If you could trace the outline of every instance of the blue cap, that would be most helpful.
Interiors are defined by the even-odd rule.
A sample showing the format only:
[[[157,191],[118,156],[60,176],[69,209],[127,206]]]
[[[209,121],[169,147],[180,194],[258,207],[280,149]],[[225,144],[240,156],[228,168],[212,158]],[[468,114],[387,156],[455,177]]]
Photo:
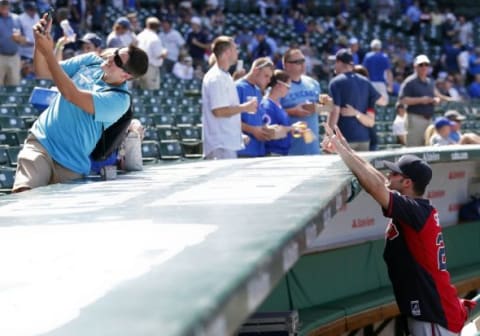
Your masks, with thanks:
[[[255,31],[255,35],[266,35],[267,31],[265,27],[259,27],[261,28],[257,28]]]
[[[437,119],[436,117],[434,124],[436,129],[439,129],[445,126],[451,126],[455,125],[454,123],[447,118],[445,117],[438,117]]]
[[[80,41],[82,42],[91,43],[97,48],[101,46],[102,42],[102,40],[97,34],[93,33],[88,33],[84,35]]]
[[[119,17],[115,22],[115,24],[117,24],[126,29],[130,29],[130,21],[125,17]]]

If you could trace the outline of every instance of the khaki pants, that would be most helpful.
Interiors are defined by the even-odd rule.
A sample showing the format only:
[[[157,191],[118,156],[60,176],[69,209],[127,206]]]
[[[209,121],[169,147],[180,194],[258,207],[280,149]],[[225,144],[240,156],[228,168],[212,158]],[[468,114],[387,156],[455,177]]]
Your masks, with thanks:
[[[430,124],[432,123],[431,118],[426,119],[425,117],[416,114],[408,113],[406,120],[405,125],[407,132],[407,147],[425,146],[425,131]]]
[[[387,89],[386,83],[382,82],[371,82],[374,87],[381,95],[385,97],[387,103],[387,105],[389,101],[389,97]]]
[[[356,151],[369,151],[370,146],[370,142],[368,141],[366,142],[350,142],[349,144],[352,149]]]
[[[20,84],[21,74],[20,75],[21,67],[21,60],[19,54],[10,56],[4,55],[0,55],[0,86],[10,85],[14,85],[16,86]]]
[[[11,192],[18,192],[23,190],[30,189],[51,184],[60,183],[84,177],[80,174],[72,171],[60,165],[52,159],[46,150],[36,139],[33,135],[29,135],[25,141],[24,147],[22,149],[19,153],[14,185]]]

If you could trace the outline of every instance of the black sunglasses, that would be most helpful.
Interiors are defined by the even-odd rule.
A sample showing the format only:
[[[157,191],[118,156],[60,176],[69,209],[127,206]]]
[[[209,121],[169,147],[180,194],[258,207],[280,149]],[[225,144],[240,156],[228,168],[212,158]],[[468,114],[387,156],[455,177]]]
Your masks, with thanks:
[[[116,66],[120,68],[127,73],[130,74],[130,73],[126,68],[119,54],[120,49],[116,49],[114,53],[114,57],[113,59]]]
[[[300,65],[305,63],[305,59],[303,58],[304,59],[300,59],[289,61],[286,62],[292,64]]]
[[[431,65],[428,63],[421,63],[417,65],[421,67],[427,67]]]

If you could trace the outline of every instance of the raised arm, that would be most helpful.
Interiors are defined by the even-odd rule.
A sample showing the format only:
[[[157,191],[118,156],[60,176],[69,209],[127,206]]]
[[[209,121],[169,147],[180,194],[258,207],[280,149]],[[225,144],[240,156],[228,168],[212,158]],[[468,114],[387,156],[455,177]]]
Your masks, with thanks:
[[[387,186],[387,181],[384,175],[372,166],[370,163],[363,159],[356,153],[350,147],[337,126],[335,126],[335,134],[333,131],[327,124],[325,126],[327,146],[328,142],[340,156],[347,166],[358,179],[362,187],[384,208],[388,208],[390,196],[390,191]]]
[[[46,24],[42,23],[46,21],[46,15],[41,21],[34,26],[35,46],[35,54],[34,56],[37,61],[34,68],[46,76],[41,78],[51,78],[64,98],[84,111],[89,114],[94,114],[94,109],[93,98],[90,92],[79,90],[74,83],[62,68],[55,57],[53,40],[50,34],[51,20]],[[39,64],[43,64],[43,68],[38,68]]]

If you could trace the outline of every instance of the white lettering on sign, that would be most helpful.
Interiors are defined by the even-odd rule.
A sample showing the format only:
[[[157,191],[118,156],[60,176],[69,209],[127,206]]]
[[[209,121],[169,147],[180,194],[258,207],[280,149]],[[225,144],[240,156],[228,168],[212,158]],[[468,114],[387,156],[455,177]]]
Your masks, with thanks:
[[[439,161],[440,159],[440,153],[428,152],[423,154],[423,159],[428,162]]]
[[[451,154],[451,159],[454,160],[467,160],[469,157],[468,152],[454,152],[452,153]]]

